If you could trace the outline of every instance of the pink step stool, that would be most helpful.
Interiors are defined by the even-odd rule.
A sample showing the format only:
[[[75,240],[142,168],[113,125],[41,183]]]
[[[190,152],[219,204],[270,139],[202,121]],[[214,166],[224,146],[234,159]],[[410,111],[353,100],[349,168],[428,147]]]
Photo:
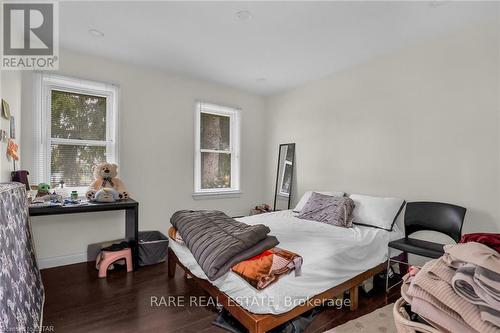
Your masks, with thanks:
[[[96,259],[96,266],[99,270],[98,275],[99,278],[106,278],[107,274],[108,267],[116,261],[124,259],[126,263],[127,267],[127,272],[133,271],[132,256],[130,247],[125,249],[117,251],[101,251],[98,255]]]

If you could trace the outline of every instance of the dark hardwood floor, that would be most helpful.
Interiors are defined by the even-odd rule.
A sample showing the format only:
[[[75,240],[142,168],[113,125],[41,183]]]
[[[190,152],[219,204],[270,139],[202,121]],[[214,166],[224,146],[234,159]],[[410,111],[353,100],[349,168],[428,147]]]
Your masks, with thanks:
[[[192,333],[201,332],[206,333],[227,332],[210,324],[217,315],[207,295],[189,279],[185,279],[180,270],[174,279],[169,280],[167,276],[167,267],[165,263],[141,268],[138,272],[127,273],[123,270],[109,273],[107,279],[98,279],[93,262],[41,270],[46,293],[44,312],[44,322],[45,330],[59,332],[101,332],[112,333],[145,332]],[[307,333],[322,332],[338,325],[365,314],[396,300],[398,296],[397,288],[388,298],[380,285],[369,297],[360,293],[359,310],[352,312],[347,309],[328,308],[319,314],[308,328]],[[184,302],[183,306],[168,305],[169,296],[179,296]],[[203,302],[202,306],[190,304],[191,296],[198,303]],[[155,301],[159,306],[152,306],[152,296]]]

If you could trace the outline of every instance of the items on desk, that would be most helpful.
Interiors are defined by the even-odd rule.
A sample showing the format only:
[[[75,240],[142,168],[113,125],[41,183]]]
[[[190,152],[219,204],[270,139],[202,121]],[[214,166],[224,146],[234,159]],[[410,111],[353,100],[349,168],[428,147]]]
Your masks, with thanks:
[[[30,208],[45,207],[60,207],[64,205],[62,204],[64,203],[60,202],[44,201],[37,199],[32,202],[29,205]]]
[[[85,206],[89,204],[87,201],[83,201],[78,199],[76,200],[67,199],[58,201],[59,200],[47,200],[45,201],[41,199],[45,197],[40,197],[42,198],[35,199],[30,205],[31,208],[42,207],[72,207]]]
[[[64,187],[64,181],[61,180],[59,188],[51,189],[50,185],[46,183],[41,183],[37,185],[39,186],[33,187],[37,189],[35,198],[31,200],[31,207],[46,207],[73,206],[77,206],[88,205],[88,201],[82,201],[78,199],[78,191],[72,191],[70,197],[68,197],[68,193]]]
[[[63,203],[63,201],[64,197],[55,190],[53,190],[51,194],[51,192],[50,185],[46,183],[40,183],[37,187],[37,192],[36,196],[33,200],[33,204],[38,204],[46,202],[50,202],[54,204],[59,203]]]
[[[68,198],[70,195],[66,189],[64,185],[65,185],[65,182],[62,178],[59,182],[59,186],[55,188],[56,193],[60,195],[64,198]]]
[[[42,196],[36,197],[33,201],[33,203],[49,202],[56,203],[63,203],[63,197],[54,192]]]
[[[83,201],[79,199],[65,199],[63,205],[66,206],[82,206],[90,204],[87,202],[89,201]]]
[[[37,187],[37,192],[36,196],[37,198],[42,197],[49,195],[50,187],[50,185],[46,183],[39,183]]]
[[[86,193],[87,199],[91,201],[95,201],[97,192],[102,189],[112,189],[118,193],[118,199],[128,199],[129,195],[123,183],[117,176],[117,171],[118,165],[106,162],[103,162],[93,166],[93,170],[94,180],[90,185]],[[104,192],[106,199],[110,201],[109,192]],[[101,196],[103,195],[101,192]]]
[[[55,191],[51,194],[49,194],[49,200],[53,202],[63,202],[63,198],[62,196],[58,194]]]
[[[99,190],[98,190],[94,196],[94,199],[91,201],[100,202],[115,202],[119,200],[120,200],[119,194],[118,191],[117,191],[112,188],[103,188]]]

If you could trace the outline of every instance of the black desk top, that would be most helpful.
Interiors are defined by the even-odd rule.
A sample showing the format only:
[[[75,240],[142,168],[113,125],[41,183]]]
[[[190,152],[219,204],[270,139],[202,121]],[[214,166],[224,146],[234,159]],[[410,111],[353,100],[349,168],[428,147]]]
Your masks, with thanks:
[[[30,207],[29,212],[30,216],[58,215],[61,214],[84,213],[89,212],[107,211],[120,210],[124,210],[138,207],[139,203],[132,199],[128,199],[110,203],[90,203],[90,201],[88,205],[76,206],[66,206]]]

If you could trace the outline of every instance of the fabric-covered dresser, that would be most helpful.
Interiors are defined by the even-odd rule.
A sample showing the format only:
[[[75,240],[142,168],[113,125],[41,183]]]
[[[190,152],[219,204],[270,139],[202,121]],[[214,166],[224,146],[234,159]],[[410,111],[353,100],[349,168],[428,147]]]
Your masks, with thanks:
[[[39,269],[37,265],[29,218],[25,185],[18,183],[0,183],[0,332],[37,332],[41,331],[44,296],[44,290]]]

